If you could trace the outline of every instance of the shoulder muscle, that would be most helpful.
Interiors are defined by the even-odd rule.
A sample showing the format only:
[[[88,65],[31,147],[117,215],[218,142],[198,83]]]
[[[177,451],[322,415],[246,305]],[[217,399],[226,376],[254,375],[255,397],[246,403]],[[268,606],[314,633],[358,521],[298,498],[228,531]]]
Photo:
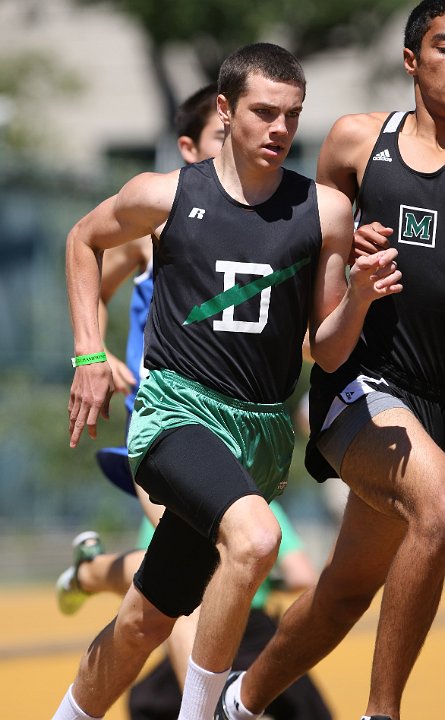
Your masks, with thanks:
[[[317,169],[317,180],[321,183],[338,189],[345,193],[352,202],[355,198],[360,181],[370,153],[384,121],[389,113],[371,113],[365,114],[346,115],[338,119],[334,124],[322,145],[320,152]]]

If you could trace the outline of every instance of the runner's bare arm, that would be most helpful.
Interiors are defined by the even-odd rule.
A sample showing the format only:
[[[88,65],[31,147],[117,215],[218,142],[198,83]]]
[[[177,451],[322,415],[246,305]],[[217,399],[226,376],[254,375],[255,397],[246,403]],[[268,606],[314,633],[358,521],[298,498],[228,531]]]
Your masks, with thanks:
[[[368,160],[375,142],[388,113],[372,113],[343,116],[336,121],[323,143],[318,160],[317,173],[317,179],[320,183],[339,190],[348,196],[352,205],[356,200]],[[354,238],[349,263],[353,264],[356,258],[365,255],[375,253],[388,247],[388,238],[393,232],[392,228],[386,228],[380,224],[377,219],[371,224],[362,226],[354,232]]]
[[[372,255],[358,258],[351,270],[348,282],[345,272],[352,241],[353,225],[351,206],[346,196],[333,189],[319,185],[317,189],[323,242],[318,265],[309,327],[312,358],[328,372],[333,372],[347,359],[358,341],[366,313],[371,303],[378,298],[401,291],[402,287],[400,283],[401,273],[397,269],[395,262],[397,251],[391,248]]]
[[[143,236],[158,232],[167,218],[173,202],[178,180],[178,171],[164,175],[145,173],[135,177],[126,184],[117,195],[107,199],[78,222],[68,235],[66,263],[67,285],[74,337],[74,351],[76,356],[98,352],[104,349],[98,319],[98,309],[103,251]],[[68,408],[70,420],[70,445],[75,448],[86,424],[90,437],[95,438],[98,416],[108,417],[110,399],[114,389],[109,363],[95,363],[77,368],[73,380]]]

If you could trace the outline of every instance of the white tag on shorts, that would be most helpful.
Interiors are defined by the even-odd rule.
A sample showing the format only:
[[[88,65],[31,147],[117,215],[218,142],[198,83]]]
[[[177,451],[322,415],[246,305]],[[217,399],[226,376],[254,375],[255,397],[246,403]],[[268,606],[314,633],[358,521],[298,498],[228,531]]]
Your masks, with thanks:
[[[342,390],[333,400],[327,414],[321,430],[323,431],[329,428],[334,421],[347,406],[355,402],[365,395],[375,391],[375,387],[370,386],[367,381],[371,381],[375,384],[380,384],[389,385],[384,378],[376,379],[363,375],[359,375]]]

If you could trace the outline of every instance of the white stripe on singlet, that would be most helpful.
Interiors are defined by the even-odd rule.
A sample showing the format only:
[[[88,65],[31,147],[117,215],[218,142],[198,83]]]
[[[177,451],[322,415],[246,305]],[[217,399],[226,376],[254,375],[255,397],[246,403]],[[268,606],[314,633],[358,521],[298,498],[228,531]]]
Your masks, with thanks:
[[[397,129],[402,119],[406,113],[403,111],[397,111],[392,117],[389,121],[384,130],[383,133],[394,133]]]

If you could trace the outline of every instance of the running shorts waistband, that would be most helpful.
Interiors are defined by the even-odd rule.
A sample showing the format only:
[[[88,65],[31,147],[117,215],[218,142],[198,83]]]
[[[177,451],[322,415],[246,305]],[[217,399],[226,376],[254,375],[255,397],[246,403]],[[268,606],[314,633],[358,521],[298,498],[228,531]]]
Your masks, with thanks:
[[[229,407],[233,407],[245,412],[256,413],[281,413],[285,407],[283,402],[267,404],[263,403],[256,403],[225,395],[194,380],[185,377],[171,370],[166,369],[150,370],[150,375],[155,375],[159,374],[163,379],[167,379],[178,386],[192,389],[195,393],[203,395],[213,400]]]

